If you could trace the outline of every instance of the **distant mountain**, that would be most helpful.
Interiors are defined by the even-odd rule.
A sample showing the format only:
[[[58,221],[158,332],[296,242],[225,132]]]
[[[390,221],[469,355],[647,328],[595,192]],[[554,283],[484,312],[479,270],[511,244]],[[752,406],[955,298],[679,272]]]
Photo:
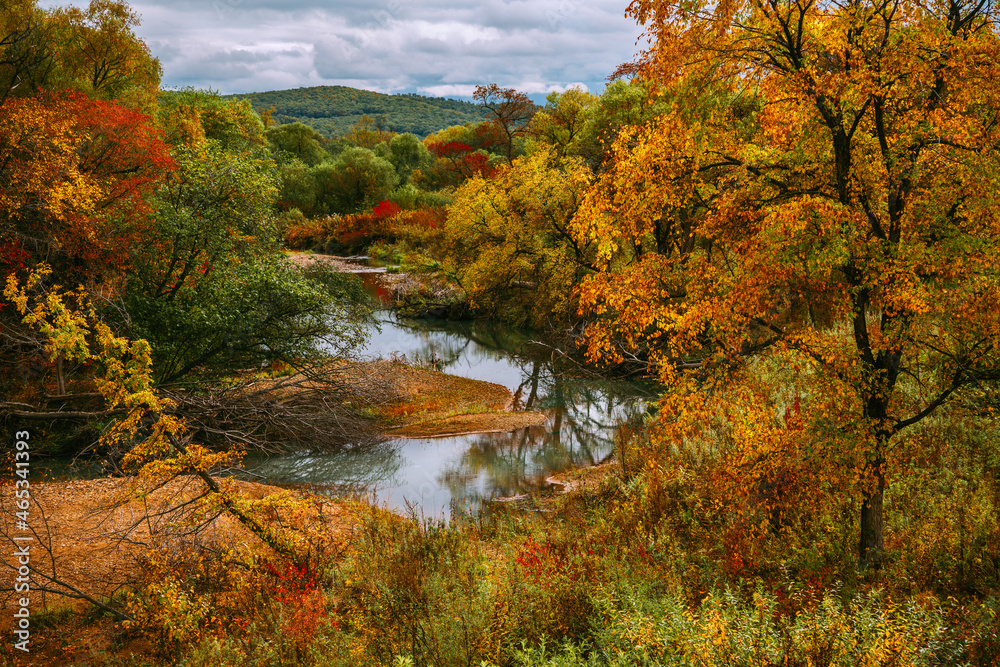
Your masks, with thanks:
[[[275,107],[272,118],[279,123],[300,122],[311,126],[322,135],[329,137],[345,134],[364,114],[385,125],[385,129],[401,133],[410,132],[422,137],[447,127],[484,119],[484,111],[474,104],[456,100],[422,96],[415,94],[385,94],[342,86],[320,86],[313,87],[226,96],[247,99],[257,111],[262,111]]]

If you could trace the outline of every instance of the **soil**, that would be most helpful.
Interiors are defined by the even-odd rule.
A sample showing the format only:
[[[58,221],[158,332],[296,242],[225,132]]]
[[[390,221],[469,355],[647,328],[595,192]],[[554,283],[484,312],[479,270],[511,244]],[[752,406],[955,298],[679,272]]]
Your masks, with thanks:
[[[435,370],[416,367],[394,362],[370,362],[376,366],[373,375],[385,378],[397,392],[397,397],[387,405],[378,408],[378,412],[393,425],[386,431],[390,436],[417,438],[440,437],[489,432],[506,432],[544,423],[545,415],[538,412],[512,412],[513,395],[507,388],[497,384],[450,375]]]
[[[181,477],[137,500],[126,479],[116,478],[30,484],[29,532],[19,531],[13,522],[15,507],[13,476],[7,473],[0,487],[0,544],[4,576],[10,583],[16,575],[15,545],[31,544],[32,587],[30,606],[33,616],[31,655],[22,655],[7,642],[0,652],[0,664],[53,665],[98,663],[111,654],[129,655],[148,652],[141,647],[118,640],[110,617],[93,622],[76,613],[63,617],[58,610],[81,611],[89,602],[39,590],[46,587],[65,592],[81,591],[98,600],[105,600],[140,578],[146,556],[154,549],[180,550],[196,546],[210,551],[224,547],[259,555],[270,550],[239,522],[226,514],[204,522],[196,533],[177,529],[175,509],[204,491],[204,483],[192,476]],[[435,370],[389,361],[360,363],[358,371],[382,379],[392,388],[392,398],[373,407],[388,424],[387,434],[396,437],[423,438],[487,432],[505,432],[544,423],[543,413],[513,411],[513,394],[501,385],[449,375]],[[364,507],[319,496],[310,496],[312,521],[323,521],[331,533],[349,536],[361,522]],[[294,493],[277,487],[231,479],[220,482],[244,498],[259,499],[279,493]],[[291,256],[291,261],[302,266],[321,261],[347,272],[358,267],[331,256],[298,253]],[[12,614],[0,614],[0,631],[9,635],[13,621]],[[7,592],[3,607],[13,610],[14,594]],[[59,645],[46,639],[55,634],[62,638]],[[13,538],[32,536],[31,542]],[[275,514],[274,521],[288,520]]]

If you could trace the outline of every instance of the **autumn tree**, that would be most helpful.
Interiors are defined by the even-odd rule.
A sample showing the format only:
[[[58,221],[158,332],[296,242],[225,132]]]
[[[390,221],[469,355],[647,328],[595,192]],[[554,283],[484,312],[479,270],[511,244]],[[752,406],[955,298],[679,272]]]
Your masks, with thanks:
[[[344,135],[344,139],[348,141],[356,146],[367,149],[374,149],[379,143],[387,143],[394,136],[393,132],[386,130],[385,123],[375,120],[365,114],[359,121],[352,126],[349,132]]]
[[[42,10],[34,0],[17,0],[0,8],[0,103],[9,96],[33,96],[44,90],[75,90],[97,99],[112,100],[129,107],[151,111],[160,80],[160,64],[133,31],[139,24],[139,17],[127,4],[114,0],[93,0],[86,9],[71,7]]]
[[[516,141],[527,134],[529,124],[537,109],[526,94],[511,88],[502,88],[496,83],[483,86],[477,86],[472,97],[488,114],[489,122],[503,142],[502,150],[509,164],[513,162],[516,150]]]
[[[481,150],[476,150],[470,145],[457,141],[446,141],[438,143],[430,143],[428,147],[429,155],[435,158],[424,180],[429,184],[436,187],[453,187],[474,176],[491,176],[495,171],[495,165],[491,164],[490,155]]]
[[[891,0],[725,2],[635,0],[628,12],[647,27],[651,41],[640,71],[668,108],[656,121],[622,130],[609,167],[577,217],[577,234],[598,244],[600,273],[587,280],[581,301],[599,320],[591,327],[590,354],[613,359],[615,341],[647,350],[674,391],[661,405],[661,438],[676,444],[709,437],[716,415],[728,415],[722,455],[746,505],[746,488],[784,462],[822,471],[813,480],[839,494],[850,490],[860,501],[858,553],[862,567],[879,566],[884,555],[884,497],[892,474],[905,474],[892,455],[913,425],[963,400],[968,420],[983,418],[982,394],[1000,378],[1000,315],[995,306],[1000,296],[1000,204],[996,185],[1000,166],[1000,103],[994,82],[1000,70],[995,8],[991,3],[954,0],[920,3]],[[755,359],[770,360],[783,384],[762,387]]]
[[[159,87],[161,70],[158,60],[152,57],[146,44],[134,34],[134,29],[140,25],[140,16],[125,3],[118,0],[91,0],[86,9],[71,7],[54,11],[52,15],[60,41],[59,56],[61,74],[54,83],[78,88],[92,97],[103,99],[118,99],[127,96],[148,109]]]
[[[78,94],[69,93],[35,98],[10,99],[0,107],[0,164],[5,165],[0,183],[0,240],[16,240],[39,261],[48,260],[64,280],[81,281],[83,274],[98,281],[125,270],[120,247],[131,243],[141,230],[146,210],[144,196],[151,191],[156,180],[173,167],[160,133],[148,116],[111,102],[95,101]]]
[[[268,140],[262,120],[247,100],[224,98],[216,91],[188,88],[176,91],[163,91],[158,95],[157,118],[164,130],[168,142],[173,145],[195,146],[207,140],[215,141],[222,148],[229,151],[240,151],[255,150],[268,146]]]
[[[12,0],[0,8],[0,105],[12,94],[27,95],[37,93],[47,80],[55,65],[55,54],[51,26],[44,12],[36,7],[34,0]]]
[[[565,323],[573,317],[576,306],[572,290],[590,265],[589,243],[579,243],[571,234],[570,225],[591,180],[591,173],[578,158],[560,157],[553,147],[543,146],[530,155],[517,158],[512,166],[503,168],[493,177],[474,176],[458,189],[446,223],[448,265],[478,311],[522,324],[539,327]]]

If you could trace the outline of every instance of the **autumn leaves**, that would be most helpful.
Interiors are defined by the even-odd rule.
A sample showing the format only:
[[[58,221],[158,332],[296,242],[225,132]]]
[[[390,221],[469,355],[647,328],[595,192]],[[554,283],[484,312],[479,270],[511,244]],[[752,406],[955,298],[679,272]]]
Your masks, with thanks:
[[[824,473],[836,489],[862,499],[861,562],[878,565],[884,550],[882,504],[893,449],[908,427],[943,409],[954,419],[973,418],[957,405],[964,392],[981,390],[999,377],[1000,319],[975,305],[996,299],[997,266],[983,259],[1000,253],[1000,206],[994,188],[972,185],[997,182],[998,101],[992,89],[974,84],[1000,75],[994,10],[976,2],[920,7],[905,2],[799,3],[701,3],[633,2],[629,11],[646,25],[653,42],[641,69],[671,109],[654,123],[619,135],[609,167],[583,209],[589,235],[598,243],[601,272],[583,282],[581,303],[602,317],[591,327],[591,357],[612,357],[611,340],[652,348],[663,381],[676,382],[678,368],[697,358],[700,382],[724,397],[752,358],[784,360],[772,386],[757,398],[780,412],[782,386],[802,384],[807,432],[798,460],[810,449],[845,463]],[[745,470],[750,453],[756,467],[787,458],[756,435],[730,436],[720,464]],[[698,400],[687,405],[709,417],[718,406]]]

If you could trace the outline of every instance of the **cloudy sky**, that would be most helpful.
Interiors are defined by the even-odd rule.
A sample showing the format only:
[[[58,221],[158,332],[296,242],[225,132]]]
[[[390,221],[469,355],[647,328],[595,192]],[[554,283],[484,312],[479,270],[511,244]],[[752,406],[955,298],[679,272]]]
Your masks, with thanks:
[[[138,32],[164,66],[163,86],[211,88],[227,94],[321,85],[343,85],[385,92],[416,92],[432,96],[468,97],[477,84],[494,82],[528,92],[538,100],[547,92],[579,84],[598,94],[616,66],[633,58],[640,29],[624,15],[628,0],[352,0],[133,0],[130,5],[141,14],[143,23]],[[38,3],[46,7],[86,3],[48,0]]]

